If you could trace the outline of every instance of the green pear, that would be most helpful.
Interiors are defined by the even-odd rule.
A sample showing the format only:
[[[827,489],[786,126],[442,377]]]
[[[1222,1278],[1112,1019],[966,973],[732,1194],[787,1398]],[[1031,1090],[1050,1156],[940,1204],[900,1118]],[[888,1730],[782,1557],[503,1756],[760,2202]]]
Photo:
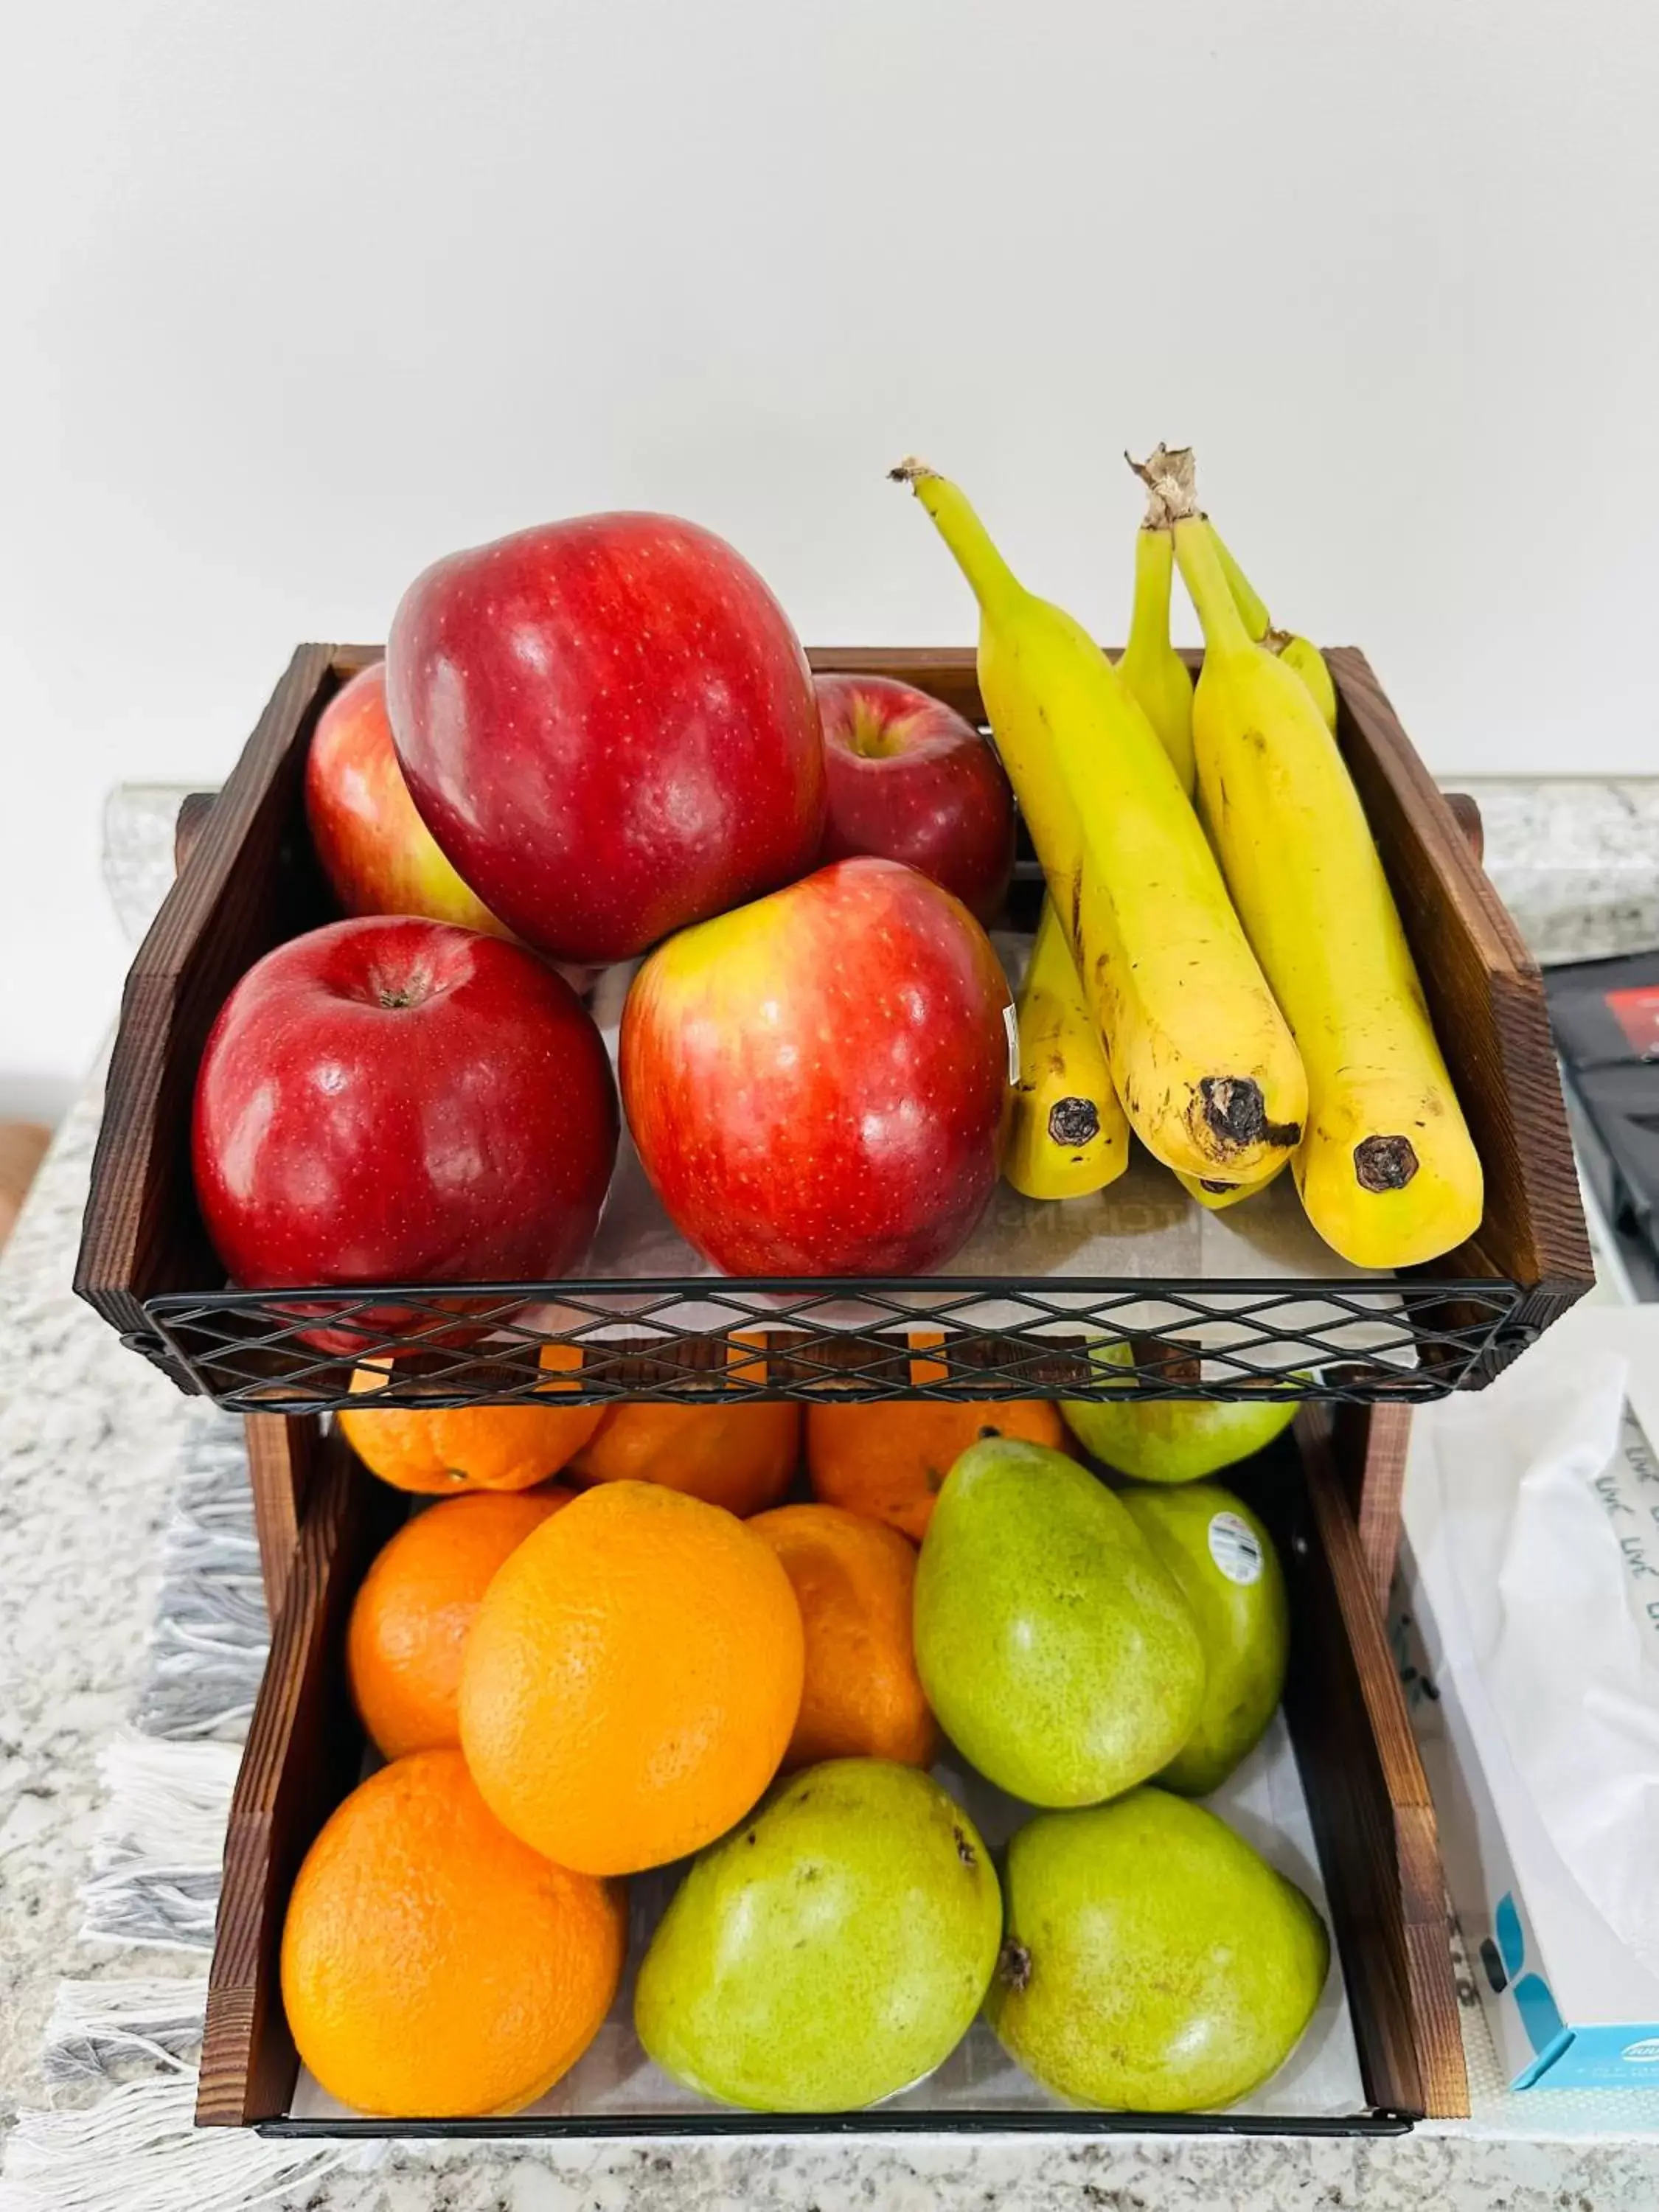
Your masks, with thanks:
[[[1287,2057],[1312,2016],[1328,1968],[1329,1942],[1323,1922],[1307,1898],[1206,1808],[1146,1786],[1104,1807],[1037,1815],[1011,1840],[1005,1878],[1006,1935],[985,2010],[1008,2052],[1039,2081],[1076,2103],[1147,2112],[1224,2108],[1266,2080]]]
[[[940,1492],[921,1549],[914,1589],[914,1640],[918,1672],[936,1715],[964,1757],[1001,1789],[1036,1805],[1091,1805],[1154,1774],[1181,1750],[1200,1718],[1204,1685],[1203,1649],[1190,1607],[1115,1494],[1075,1462],[1045,1446],[996,1437],[973,1445],[957,1460]]]
[[[1170,1487],[1130,1487],[1119,1493],[1122,1504],[1183,1593],[1196,1619],[1206,1660],[1206,1685],[1199,1722],[1180,1753],[1155,1778],[1164,1788],[1200,1796],[1218,1787],[1261,1737],[1278,1705],[1285,1678],[1289,1642],[1289,1610],[1283,1571],[1271,1537],[1255,1514],[1231,1492],[1213,1484]]]
[[[1000,1893],[988,1850],[968,1817],[926,1771],[888,1761],[849,1758],[820,1764],[791,1778],[741,1826],[699,1854],[655,1932],[640,1969],[635,2002],[635,2027],[648,2055],[680,2082],[720,2101],[767,2111],[849,2111],[894,2094],[939,2065],[975,2020],[995,1961],[1001,1930]]]
[[[1296,1401],[1151,1399],[1127,1390],[1122,1401],[1061,1401],[1059,1411],[1088,1452],[1115,1471],[1146,1483],[1177,1484],[1198,1480],[1262,1449],[1288,1428],[1297,1409]]]

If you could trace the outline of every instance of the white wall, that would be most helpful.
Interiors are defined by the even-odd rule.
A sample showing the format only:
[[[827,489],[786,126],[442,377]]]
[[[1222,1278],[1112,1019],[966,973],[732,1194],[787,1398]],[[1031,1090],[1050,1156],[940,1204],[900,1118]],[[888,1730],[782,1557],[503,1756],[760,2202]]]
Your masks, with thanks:
[[[1211,504],[1278,612],[1324,640],[1364,641],[1438,769],[1630,769],[1659,765],[1656,692],[1642,647],[1659,600],[1659,20],[1649,0],[66,0],[10,15],[0,95],[0,218],[7,240],[0,361],[0,1091],[78,1071],[112,1014],[125,959],[97,880],[99,795],[117,779],[222,776],[295,640],[380,637],[403,582],[436,553],[532,520],[617,503],[678,508],[724,531],[767,573],[811,641],[967,639],[966,592],[884,465],[913,448],[961,476],[1031,581],[1120,632],[1136,501],[1120,448],[1193,441]]]

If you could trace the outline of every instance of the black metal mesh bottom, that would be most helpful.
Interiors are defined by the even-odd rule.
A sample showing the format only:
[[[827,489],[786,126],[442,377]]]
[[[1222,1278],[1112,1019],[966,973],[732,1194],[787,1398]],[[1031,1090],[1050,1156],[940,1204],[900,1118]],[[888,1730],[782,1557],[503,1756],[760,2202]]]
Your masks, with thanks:
[[[694,1279],[333,1290],[164,1294],[145,1301],[155,1332],[126,1339],[180,1382],[228,1407],[307,1413],[350,1403],[354,1370],[372,1365],[377,1406],[441,1407],[545,1398],[572,1406],[624,1397],[699,1401],[729,1393],[843,1401],[915,1396],[962,1400],[1028,1397],[1425,1400],[1488,1382],[1537,1333],[1514,1322],[1523,1292],[1503,1280],[1165,1281],[978,1278],[902,1281]]]

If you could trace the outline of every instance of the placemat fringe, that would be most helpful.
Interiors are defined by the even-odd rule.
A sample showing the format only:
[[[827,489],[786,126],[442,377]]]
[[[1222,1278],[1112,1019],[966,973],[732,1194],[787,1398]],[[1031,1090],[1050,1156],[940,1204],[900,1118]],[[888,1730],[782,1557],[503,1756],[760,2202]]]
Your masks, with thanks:
[[[241,2212],[308,2190],[327,2175],[347,2166],[362,2171],[379,2162],[384,2145],[349,2146],[269,2141],[243,2130],[196,2128],[192,2118],[197,2084],[192,2069],[124,2082],[87,2106],[21,2113],[8,2148],[5,2179],[0,2181],[0,2212]]]

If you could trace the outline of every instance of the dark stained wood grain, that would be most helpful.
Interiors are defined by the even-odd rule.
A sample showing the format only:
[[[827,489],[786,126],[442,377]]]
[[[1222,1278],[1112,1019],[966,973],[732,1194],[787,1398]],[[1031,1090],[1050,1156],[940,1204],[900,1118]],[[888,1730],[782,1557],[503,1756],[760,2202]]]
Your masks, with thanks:
[[[319,1417],[250,1413],[243,1418],[257,1537],[268,1614],[274,1620],[280,1615],[308,1497],[323,1451],[324,1427]]]
[[[1484,824],[1478,802],[1471,793],[1448,790],[1443,794],[1446,805],[1458,826],[1476,862],[1484,863]]]
[[[1401,1504],[1413,1412],[1409,1403],[1378,1403],[1335,1406],[1331,1411],[1335,1462],[1340,1473],[1374,1595],[1384,1614],[1397,1559],[1401,1530]]]
[[[217,794],[195,791],[186,795],[180,804],[174,832],[174,874],[183,872],[196,845]]]
[[[1409,1723],[1392,1653],[1333,1446],[1328,1408],[1308,1407],[1295,1425],[1301,1480],[1258,1498],[1279,1543],[1291,1592],[1292,1653],[1285,1698],[1349,1991],[1362,2067],[1373,2102],[1441,2118],[1468,2114],[1468,2088],[1447,1927],[1447,1903],[1433,1808]]]
[[[354,1783],[364,1747],[343,1675],[343,1641],[351,1599],[374,1553],[392,1532],[406,1501],[368,1475],[332,1432],[319,1445],[318,1474],[291,1565],[233,1798],[209,1992],[196,2115],[199,2125],[248,2125],[288,2110],[298,2064],[281,2003],[277,1972],[283,1916],[299,1864],[325,1818]]]

